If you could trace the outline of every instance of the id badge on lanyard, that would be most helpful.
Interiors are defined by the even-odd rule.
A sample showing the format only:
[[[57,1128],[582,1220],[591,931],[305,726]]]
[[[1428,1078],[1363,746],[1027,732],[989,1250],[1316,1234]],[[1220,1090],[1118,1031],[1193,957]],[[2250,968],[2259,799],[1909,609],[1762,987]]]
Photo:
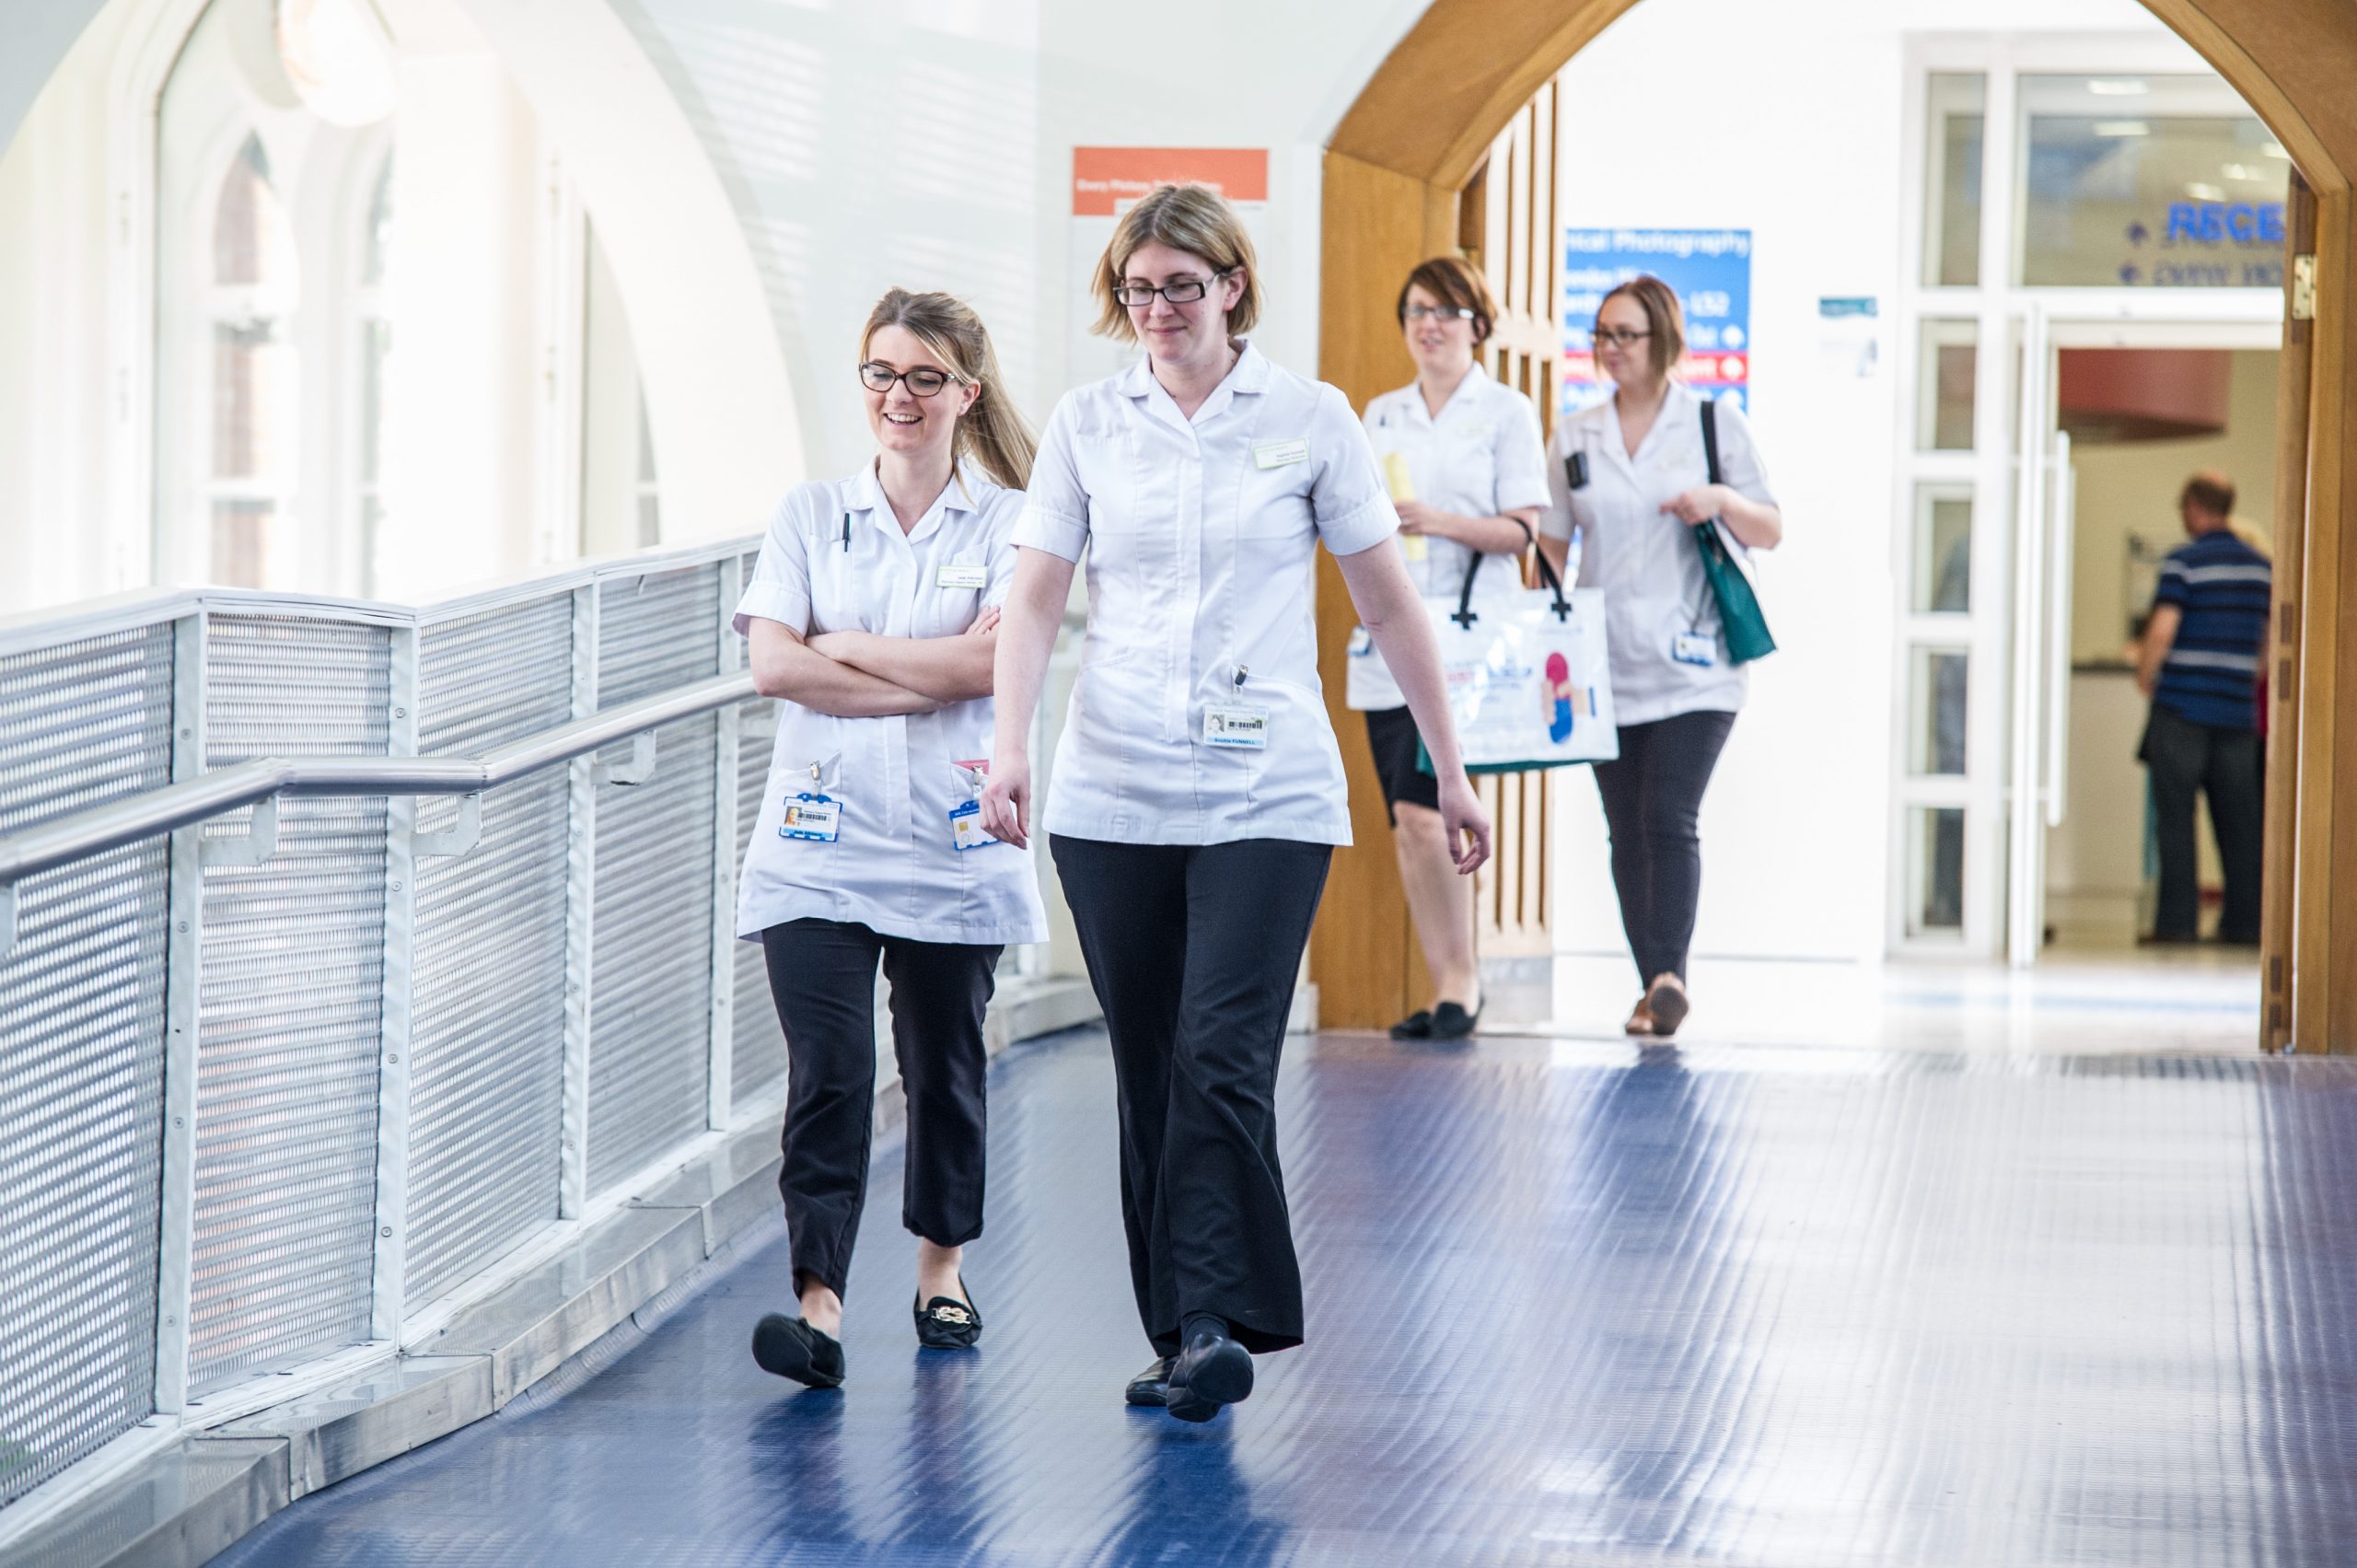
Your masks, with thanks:
[[[784,801],[778,836],[787,840],[831,843],[839,841],[842,802],[827,793],[828,774],[838,770],[840,755],[811,764],[806,769],[795,769],[795,775],[808,774],[808,786],[785,795]]]
[[[988,760],[956,761],[952,763],[957,781],[958,802],[948,811],[952,848],[962,853],[1002,843],[984,830],[980,820],[979,798],[988,782]]]
[[[1203,741],[1211,747],[1236,749],[1266,749],[1270,740],[1271,710],[1267,706],[1240,700],[1248,671],[1240,665],[1236,668],[1232,686],[1236,696],[1225,702],[1207,703],[1203,710]]]

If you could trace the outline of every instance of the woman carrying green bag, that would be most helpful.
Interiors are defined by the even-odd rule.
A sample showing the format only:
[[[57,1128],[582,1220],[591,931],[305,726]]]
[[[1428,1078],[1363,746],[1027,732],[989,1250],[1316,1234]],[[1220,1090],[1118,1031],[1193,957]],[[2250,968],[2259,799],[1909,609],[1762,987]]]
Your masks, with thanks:
[[[1607,294],[1595,319],[1594,349],[1600,373],[1616,384],[1612,399],[1558,424],[1550,453],[1550,508],[1541,526],[1540,548],[1561,568],[1578,536],[1577,585],[1606,589],[1610,672],[1620,742],[1619,760],[1594,765],[1609,830],[1614,883],[1643,993],[1626,1026],[1631,1034],[1673,1035],[1689,1009],[1684,974],[1700,889],[1699,808],[1713,768],[1747,692],[1746,663],[1774,647],[1743,565],[1746,555],[1779,544],[1783,526],[1747,421],[1735,405],[1708,403],[1673,376],[1685,348],[1682,314],[1675,293],[1658,278],[1640,275]]]

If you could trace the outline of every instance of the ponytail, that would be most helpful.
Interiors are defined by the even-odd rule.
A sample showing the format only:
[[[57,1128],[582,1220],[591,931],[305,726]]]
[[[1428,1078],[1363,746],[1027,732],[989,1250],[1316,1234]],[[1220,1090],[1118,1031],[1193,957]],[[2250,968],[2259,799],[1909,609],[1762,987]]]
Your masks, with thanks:
[[[966,303],[943,292],[916,293],[895,287],[886,294],[872,311],[860,339],[863,358],[875,333],[885,326],[899,326],[915,337],[963,382],[978,388],[978,398],[957,424],[952,456],[960,462],[970,459],[993,482],[1008,490],[1027,489],[1036,451],[1036,439],[1009,395],[991,339],[979,315]]]

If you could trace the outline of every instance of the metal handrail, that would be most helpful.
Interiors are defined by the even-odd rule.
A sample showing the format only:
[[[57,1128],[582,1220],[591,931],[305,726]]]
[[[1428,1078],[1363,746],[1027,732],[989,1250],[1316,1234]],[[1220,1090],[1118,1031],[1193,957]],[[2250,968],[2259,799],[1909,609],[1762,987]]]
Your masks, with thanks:
[[[471,848],[480,825],[481,793],[623,739],[638,740],[632,762],[604,774],[610,783],[640,784],[652,772],[655,728],[757,695],[749,671],[711,679],[552,728],[499,749],[485,757],[258,759],[59,819],[0,840],[0,958],[15,944],[16,883],[39,872],[242,808],[273,802],[279,796],[460,796],[470,797],[466,819],[449,834],[420,836],[420,853],[455,854]],[[258,813],[251,840],[207,846],[216,864],[260,864],[275,845],[275,807]]]

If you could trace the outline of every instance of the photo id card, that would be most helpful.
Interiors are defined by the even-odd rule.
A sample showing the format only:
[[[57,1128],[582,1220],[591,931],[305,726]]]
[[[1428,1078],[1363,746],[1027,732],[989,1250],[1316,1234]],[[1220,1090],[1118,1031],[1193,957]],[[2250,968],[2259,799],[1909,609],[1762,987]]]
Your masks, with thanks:
[[[984,830],[980,820],[979,797],[988,784],[988,760],[953,761],[957,783],[953,792],[958,802],[948,811],[952,847],[959,853],[986,847],[1002,842]]]
[[[1685,632],[1675,634],[1672,654],[1674,661],[1700,668],[1709,668],[1715,664],[1715,648],[1713,637],[1694,632]]]
[[[782,838],[812,842],[835,842],[839,837],[841,803],[824,794],[802,793],[786,798],[779,832]]]
[[[1208,703],[1204,710],[1204,740],[1207,745],[1231,749],[1263,749],[1269,745],[1271,710],[1261,705],[1236,703]]]

